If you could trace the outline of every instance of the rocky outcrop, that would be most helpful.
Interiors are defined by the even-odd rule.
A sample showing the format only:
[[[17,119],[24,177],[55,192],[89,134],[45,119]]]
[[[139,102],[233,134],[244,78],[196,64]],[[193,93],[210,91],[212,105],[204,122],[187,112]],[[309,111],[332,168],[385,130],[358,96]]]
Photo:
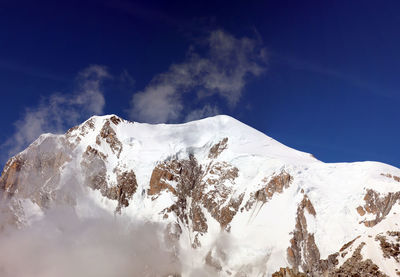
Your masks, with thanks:
[[[342,252],[349,248],[359,237],[360,239],[360,236],[357,236],[357,237],[350,241],[344,244],[339,251],[340,252]],[[344,256],[346,255],[343,255],[344,253],[341,254]]]
[[[4,198],[10,198],[18,186],[19,180],[19,173],[21,170],[23,165],[23,161],[20,157],[16,157],[14,158],[9,160],[6,165],[1,175],[0,180],[0,196],[2,193]]]
[[[358,206],[356,209],[358,213],[360,216],[364,216],[366,213],[366,212],[362,206]]]
[[[168,218],[170,212],[173,212],[184,226],[192,226],[190,231],[194,232],[193,241],[193,247],[195,248],[200,246],[199,236],[207,232],[208,227],[204,211],[209,212],[211,216],[219,222],[222,229],[229,230],[229,224],[238,210],[244,196],[244,193],[234,198],[232,189],[225,184],[233,182],[238,175],[238,169],[224,162],[211,162],[204,168],[199,164],[194,156],[190,155],[188,159],[166,161],[157,165],[153,170],[150,181],[150,186],[147,192],[154,200],[158,198],[160,194],[164,192],[173,194],[177,199],[173,205],[163,211],[164,217]]]
[[[253,193],[251,193],[250,198],[242,209],[246,209],[247,211],[251,209],[255,202],[260,201],[264,204],[270,200],[277,193],[281,193],[288,188],[293,179],[287,172],[283,171],[278,174],[273,175],[270,179],[265,176],[262,180],[262,188]]]
[[[84,181],[83,179],[84,184],[95,190],[99,190],[103,196],[107,194],[107,188],[108,188],[106,176],[107,172],[106,164],[104,160],[106,159],[106,155],[94,148],[89,145],[86,150],[82,156],[81,166],[83,170]]]
[[[137,190],[137,186],[136,176],[133,170],[122,172],[118,169],[117,176],[117,186],[110,188],[109,199],[113,199],[118,201],[118,205],[116,209],[117,212],[120,212],[121,208],[129,206],[129,201]]]
[[[106,155],[90,146],[89,145],[84,153],[83,152],[81,165],[84,176],[84,183],[92,189],[100,191],[102,195],[110,199],[119,201],[115,212],[120,212],[122,207],[126,207],[129,205],[129,201],[137,189],[137,183],[135,173],[131,170],[122,172],[118,169],[113,170],[117,175],[117,183],[113,185],[109,185],[107,179],[107,170],[105,161]]]
[[[400,182],[400,177],[398,176],[392,175],[388,173],[384,174],[385,173],[381,173],[381,175],[386,177],[391,178],[396,181],[399,182]]]
[[[157,199],[160,194],[164,189],[170,192],[175,195],[177,195],[176,188],[171,184],[177,184],[180,178],[180,174],[182,174],[182,164],[177,160],[172,160],[162,163],[158,164],[153,170],[150,180],[149,187],[148,192],[147,190],[148,195],[152,196],[153,200]]]
[[[362,242],[357,247],[350,258],[345,261],[342,266],[335,270],[330,272],[328,276],[336,277],[343,276],[354,276],[361,277],[365,276],[376,277],[374,276],[381,277],[389,277],[380,271],[378,266],[369,259],[364,260],[361,254],[361,251],[365,244],[366,243]]]
[[[109,145],[113,153],[119,158],[120,154],[122,150],[122,144],[119,140],[114,130],[111,126],[111,122],[116,125],[114,122],[115,122],[119,123],[118,118],[114,117],[112,117],[112,119],[106,121],[103,126],[99,134],[96,138],[96,142],[99,146],[101,144],[102,138]]]
[[[393,193],[391,192],[384,196],[382,196],[377,192],[371,189],[368,189],[366,194],[364,198],[365,203],[363,207],[358,207],[357,210],[361,216],[366,213],[370,214],[375,215],[375,219],[371,220],[365,220],[361,222],[367,227],[373,227],[384,219],[386,215],[388,215],[393,205],[397,203],[400,198],[400,192]]]
[[[255,198],[259,201],[266,202],[272,198],[275,193],[282,193],[284,189],[288,188],[292,178],[289,174],[283,171],[279,174],[275,176],[273,176],[271,180],[267,183],[268,180],[269,179],[265,178],[261,181],[268,184],[262,188],[255,193]]]
[[[380,242],[380,246],[383,253],[383,257],[386,258],[392,258],[396,260],[396,262],[400,263],[400,232],[396,231],[387,231],[386,236],[384,235],[377,235],[375,239],[376,240]]]
[[[121,118],[114,115],[110,117],[110,121],[113,123],[115,124],[113,125],[117,125],[123,121]]]
[[[95,122],[93,118],[90,118],[84,123],[80,125],[72,127],[66,132],[65,136],[68,142],[70,143],[74,146],[78,145],[81,140],[81,138],[88,134],[90,132],[94,130],[95,130]]]
[[[208,158],[213,159],[217,158],[227,147],[228,138],[224,138],[219,142],[211,147],[209,151]]]
[[[297,270],[286,267],[287,268],[280,268],[280,270],[272,274],[272,277],[306,277],[306,274],[297,271]]]
[[[176,196],[176,200],[174,204],[162,211],[164,218],[168,218],[171,212],[175,214],[178,220],[185,228],[190,228],[189,232],[194,232],[193,247],[199,247],[200,243],[197,236],[207,231],[208,227],[202,210],[201,203],[194,200],[195,197],[198,193],[203,172],[201,167],[193,155],[190,155],[188,159],[166,161],[156,166],[156,167],[153,171],[150,182],[150,187],[147,192],[152,198],[154,200],[164,191],[171,193]]]
[[[235,197],[231,186],[228,186],[228,183],[233,184],[238,175],[238,169],[225,162],[219,162],[215,163],[210,163],[203,175],[207,176],[201,185],[202,192],[197,192],[197,198],[201,199],[204,206],[207,210],[220,224],[221,228],[229,230],[229,224],[238,210],[243,200],[244,194],[239,195]],[[203,192],[207,189],[207,193]]]
[[[290,264],[297,270],[301,268],[304,272],[310,276],[318,276],[322,270],[321,266],[319,250],[315,243],[314,234],[309,233],[307,229],[307,223],[305,213],[306,212],[315,217],[316,213],[314,208],[311,202],[305,194],[303,199],[298,206],[297,213],[295,229],[293,232],[293,237],[290,242],[291,246],[287,250],[287,257]]]
[[[27,151],[22,152],[9,160],[6,165],[0,178],[0,191],[3,199],[9,198],[17,193],[20,198],[29,198],[41,208],[48,208],[50,204],[50,200],[55,198],[56,191],[60,182],[61,172],[65,163],[70,160],[70,154],[71,150],[65,140],[61,139],[56,136],[50,136],[43,138],[40,144],[32,144]]]

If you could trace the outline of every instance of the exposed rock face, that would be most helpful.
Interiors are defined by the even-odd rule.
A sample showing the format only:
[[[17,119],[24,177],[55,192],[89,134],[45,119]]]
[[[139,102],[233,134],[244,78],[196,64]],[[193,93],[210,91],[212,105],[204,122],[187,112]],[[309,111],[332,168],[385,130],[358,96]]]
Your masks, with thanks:
[[[377,235],[375,239],[379,241],[380,242],[380,246],[382,250],[384,259],[385,258],[392,258],[396,260],[398,262],[400,262],[400,232],[396,231],[387,231],[387,236],[383,235]],[[393,241],[389,241],[390,238]]]
[[[255,193],[255,198],[259,201],[266,202],[270,199],[272,198],[275,193],[282,193],[284,189],[288,188],[291,181],[291,176],[287,173],[283,171],[279,175],[275,176],[267,183],[267,178],[263,178],[262,182],[267,184],[267,185]]]
[[[117,175],[117,186],[111,188],[112,192],[111,194],[110,192],[110,199],[118,200],[117,212],[119,212],[120,211],[122,207],[126,207],[129,206],[129,201],[137,189],[137,183],[135,174],[132,169],[131,171],[119,172]]]
[[[189,201],[189,199],[194,197],[198,192],[199,183],[203,172],[201,167],[198,163],[194,156],[190,156],[188,160],[175,160],[167,161],[158,165],[153,171],[150,182],[150,187],[148,190],[148,195],[151,195],[153,200],[156,199],[164,190],[176,196],[175,204],[163,211],[166,218],[168,217],[168,213],[173,212],[177,217],[185,226],[189,225],[190,220],[193,224],[192,231],[197,233],[195,234],[206,232],[208,227],[206,223],[205,217],[198,202],[194,201]],[[198,244],[195,239],[194,245]]]
[[[392,175],[388,173],[385,174],[381,173],[381,175],[386,177],[391,178],[396,181],[399,182],[400,182],[400,177],[398,176]]]
[[[110,199],[119,201],[115,212],[120,212],[122,207],[127,207],[129,204],[129,200],[137,190],[137,183],[135,174],[132,170],[123,172],[117,169],[113,170],[117,173],[117,184],[113,186],[109,185],[106,178],[107,170],[105,162],[106,155],[95,149],[89,146],[88,146],[82,157],[81,168],[82,166],[84,177],[84,184],[86,184],[92,189],[100,191],[102,195]]]
[[[18,185],[18,175],[23,165],[23,160],[22,160],[17,157],[14,159],[9,160],[4,169],[0,178],[0,190],[4,193],[4,197],[8,198],[8,197],[12,196],[13,193],[16,189]]]
[[[374,277],[372,276],[384,277],[388,277],[387,275],[382,273],[377,265],[373,263],[370,259],[363,260],[361,253],[361,251],[365,244],[363,241],[356,249],[351,257],[343,263],[343,265],[338,269],[329,274],[329,276],[357,276],[361,277],[363,276],[367,276]]]
[[[155,199],[163,192],[171,193],[177,197],[176,203],[164,211],[166,218],[169,212],[174,212],[181,222],[187,225],[191,222],[193,227],[191,231],[195,233],[193,244],[195,248],[200,246],[198,236],[206,232],[208,228],[203,210],[207,210],[220,224],[222,228],[226,228],[229,223],[238,210],[243,198],[243,194],[237,198],[231,196],[232,191],[223,184],[226,182],[233,182],[238,175],[237,169],[226,163],[212,162],[204,169],[193,156],[189,156],[189,160],[175,160],[167,161],[156,166],[152,174],[148,191],[148,195]]]
[[[315,217],[316,213],[314,208],[311,202],[305,194],[303,198],[298,207],[295,230],[294,229],[293,236],[291,243],[291,247],[288,248],[287,252],[288,260],[293,267],[298,270],[301,267],[303,271],[311,276],[317,276],[321,273],[320,256],[319,250],[315,243],[314,234],[310,234],[307,229],[307,223],[306,218],[304,213],[307,212],[311,215]]]
[[[107,173],[105,161],[106,157],[103,153],[97,150],[90,146],[89,145],[84,153],[83,152],[81,166],[83,170],[84,178],[84,184],[88,185],[91,188],[95,190],[99,190],[103,195],[107,195],[107,188],[108,188],[107,184],[106,175]]]
[[[238,176],[238,169],[225,162],[217,162],[211,161],[206,167],[202,167],[193,155],[190,155],[188,160],[171,160],[158,164],[153,170],[150,181],[150,187],[147,192],[154,200],[158,198],[160,194],[164,192],[174,194],[177,198],[175,203],[163,212],[167,218],[169,212],[174,212],[181,222],[188,226],[190,221],[194,235],[192,247],[200,247],[199,236],[207,232],[208,227],[204,213],[204,210],[208,211],[212,217],[218,221],[222,229],[229,230],[229,224],[238,210],[245,194],[242,194],[236,197],[232,196],[232,189],[225,183],[233,183]],[[215,158],[226,148],[227,138],[212,147],[211,146],[209,157]]]
[[[104,124],[99,134],[96,139],[96,143],[99,145],[101,144],[101,140],[104,139],[106,143],[108,143],[113,153],[119,158],[120,154],[122,150],[122,144],[119,140],[114,130],[111,126],[111,121],[116,125],[120,122],[116,117],[112,117],[111,119]],[[113,122],[117,122],[117,124],[116,124]]]
[[[316,267],[317,271],[304,273],[299,273],[296,268],[282,268],[271,276],[275,277],[288,276],[292,277],[303,276],[324,276],[335,277],[356,276],[360,277],[364,276],[375,277],[375,276],[384,277],[388,276],[380,271],[378,266],[369,259],[364,259],[360,252],[365,245],[365,242],[361,242],[350,257],[338,268],[335,267],[338,263],[336,258],[338,253],[329,256],[327,260],[321,260],[318,262]],[[392,253],[387,256],[388,257],[397,251],[392,251],[393,244],[387,244],[384,238],[377,236],[377,240],[381,240],[382,249],[386,249],[387,253]],[[347,249],[360,237],[358,237],[353,240],[345,244],[340,250],[342,257],[345,257],[347,253],[346,249]]]
[[[110,119],[110,121],[114,123],[114,125],[117,125],[123,121],[122,119],[116,116],[111,116]]]
[[[280,173],[272,176],[270,180],[266,177],[262,178],[263,187],[254,193],[251,193],[251,197],[247,202],[244,208],[247,210],[251,209],[255,202],[260,201],[264,203],[268,202],[276,193],[282,193],[284,189],[288,188],[293,178],[289,174],[284,171]]]
[[[349,247],[359,238],[361,237],[359,236],[357,236],[357,237],[347,243],[343,245],[339,251],[342,252],[344,251]]]
[[[216,144],[212,147],[211,148],[209,152],[208,158],[214,159],[218,157],[227,147],[228,138],[224,138],[224,139],[220,141],[220,142]]]
[[[208,177],[201,183],[202,191],[206,190],[209,192],[205,193],[199,191],[196,198],[201,199],[204,206],[208,211],[220,224],[222,228],[226,228],[238,210],[243,200],[244,194],[235,197],[232,190],[228,184],[232,184],[238,176],[238,169],[224,162],[222,163],[218,162],[216,163],[211,163],[207,168],[204,174]]]
[[[296,270],[289,268],[285,267],[287,268],[280,268],[280,270],[272,274],[272,277],[306,277],[306,274],[298,272]]]
[[[179,180],[179,175],[182,174],[182,163],[176,160],[171,160],[173,161],[168,161],[157,165],[154,169],[151,176],[150,183],[150,187],[147,194],[153,196],[152,199],[155,200],[163,190],[169,190],[172,194],[177,195],[176,189],[172,185],[171,183],[177,183]]]
[[[362,206],[358,206],[356,209],[360,216],[364,216],[366,213],[363,207]]]
[[[91,132],[95,130],[95,123],[93,118],[89,119],[81,125],[75,126],[71,128],[66,132],[65,136],[68,142],[69,143],[73,146],[77,146],[81,141],[82,137],[83,137]]]
[[[386,215],[388,215],[392,207],[400,198],[400,192],[393,193],[389,193],[385,196],[381,197],[379,193],[371,189],[368,189],[366,194],[364,198],[365,204],[363,208],[357,208],[361,216],[366,213],[362,210],[364,210],[369,214],[375,215],[375,219],[369,220],[364,221],[364,225],[367,227],[373,227],[384,219]]]
[[[31,145],[29,151],[22,152],[8,161],[0,178],[0,193],[2,193],[4,198],[10,198],[18,191],[19,196],[24,197],[30,197],[33,202],[44,208],[49,207],[51,199],[55,200],[55,191],[59,185],[62,167],[66,162],[70,160],[70,150],[69,146],[64,140],[54,136],[44,138],[40,145]],[[54,148],[56,144],[63,147],[56,152],[49,150]],[[31,184],[27,187],[25,184]]]

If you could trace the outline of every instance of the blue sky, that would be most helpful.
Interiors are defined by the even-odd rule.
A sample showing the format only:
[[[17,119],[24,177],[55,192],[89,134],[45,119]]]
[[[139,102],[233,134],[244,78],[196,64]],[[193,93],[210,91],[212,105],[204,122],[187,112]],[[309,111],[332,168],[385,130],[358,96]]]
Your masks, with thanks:
[[[399,70],[400,66],[399,3],[395,1],[265,1],[221,1],[192,3],[175,1],[156,2],[152,1],[30,1],[8,0],[0,2],[0,122],[2,129],[0,136],[1,163],[9,156],[24,147],[42,132],[62,132],[93,114],[115,113],[126,119],[151,122],[180,122],[218,113],[230,115],[291,147],[314,154],[318,159],[327,162],[374,160],[400,167],[399,126],[400,113]]]

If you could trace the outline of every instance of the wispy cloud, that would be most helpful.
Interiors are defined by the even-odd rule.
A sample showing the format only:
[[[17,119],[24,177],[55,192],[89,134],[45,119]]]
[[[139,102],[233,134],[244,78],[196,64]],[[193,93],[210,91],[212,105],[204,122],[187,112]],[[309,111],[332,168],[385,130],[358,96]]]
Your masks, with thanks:
[[[55,93],[46,97],[42,97],[37,107],[31,107],[26,109],[22,118],[14,123],[16,132],[0,147],[8,150],[8,155],[12,155],[21,150],[42,134],[50,132],[56,133],[63,132],[68,128],[92,115],[103,113],[105,102],[104,94],[101,88],[102,82],[106,79],[112,77],[104,66],[96,65],[92,65],[78,73],[76,80],[77,84],[77,89],[72,93]]]
[[[217,95],[226,102],[229,107],[235,107],[239,101],[249,76],[258,76],[265,70],[266,52],[259,41],[245,37],[237,38],[228,33],[221,30],[217,30],[210,33],[208,37],[200,43],[190,47],[185,62],[171,65],[167,71],[154,77],[145,89],[134,94],[131,101],[130,117],[135,120],[157,123],[162,122],[172,122],[180,120],[187,114],[191,103],[182,99],[185,94],[193,94],[192,99],[204,101],[211,96]],[[205,47],[205,54],[199,54],[198,48]]]

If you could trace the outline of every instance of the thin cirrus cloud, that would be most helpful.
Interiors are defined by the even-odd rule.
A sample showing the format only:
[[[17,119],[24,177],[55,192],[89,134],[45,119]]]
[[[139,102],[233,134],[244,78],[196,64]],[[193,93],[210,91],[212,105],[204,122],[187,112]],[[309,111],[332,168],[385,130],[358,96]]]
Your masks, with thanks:
[[[130,119],[152,123],[176,122],[182,120],[193,120],[199,117],[211,115],[220,112],[218,107],[206,101],[216,95],[231,108],[235,107],[239,102],[249,76],[258,76],[264,73],[267,59],[265,50],[259,41],[245,37],[237,38],[222,30],[217,30],[210,33],[203,43],[206,47],[206,53],[202,55],[195,51],[195,46],[190,47],[186,60],[181,63],[171,65],[167,71],[154,77],[148,85],[141,91],[135,93],[132,97],[129,115]],[[206,102],[202,108],[192,108],[190,103],[184,102],[183,95],[194,94],[192,98],[200,102]]]
[[[98,65],[91,65],[78,73],[76,80],[78,85],[77,90],[69,94],[54,93],[49,96],[42,98],[38,106],[26,109],[22,118],[14,123],[16,132],[1,146],[9,150],[9,156],[21,150],[42,134],[50,132],[57,133],[63,132],[68,128],[94,114],[101,114],[105,105],[105,99],[101,86],[104,80],[111,77],[106,68],[106,67]]]

